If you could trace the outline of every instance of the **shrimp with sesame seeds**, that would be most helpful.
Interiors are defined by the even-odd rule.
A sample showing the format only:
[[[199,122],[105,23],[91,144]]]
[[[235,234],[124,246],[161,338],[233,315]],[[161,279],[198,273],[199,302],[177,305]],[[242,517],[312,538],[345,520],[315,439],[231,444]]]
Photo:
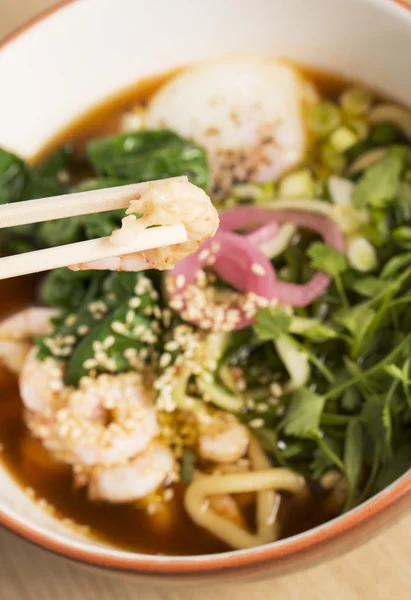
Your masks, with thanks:
[[[9,370],[15,373],[19,373],[30,350],[31,346],[31,342],[34,337],[41,335],[48,335],[52,330],[51,319],[59,314],[58,310],[47,307],[39,307],[31,306],[13,314],[0,323],[0,362],[4,364]]]
[[[147,191],[140,195],[138,199],[131,201],[126,216],[122,221],[122,228],[111,233],[110,240],[115,246],[126,246],[140,233],[149,227],[160,225],[171,225],[184,224],[188,237],[186,242],[178,244],[131,254],[77,264],[70,267],[74,270],[87,269],[103,269],[123,271],[138,271],[146,269],[169,270],[173,269],[177,261],[195,252],[204,241],[214,236],[219,224],[218,214],[206,193],[201,189],[186,181],[170,181],[148,186]],[[143,214],[143,217],[136,216]]]
[[[247,428],[238,422],[234,416],[220,411],[215,411],[217,412],[206,415],[199,413],[199,430],[198,447],[199,455],[204,459],[218,463],[234,463],[243,457],[247,452],[250,436]]]
[[[110,467],[94,469],[90,476],[88,491],[90,500],[102,500],[112,503],[118,503],[131,502],[147,496],[173,475],[174,467],[174,458],[172,452],[165,446],[158,442],[153,442],[146,450],[125,464],[114,465]]]
[[[145,388],[140,375],[133,372],[115,375],[102,374],[96,378],[82,378],[78,388],[63,385],[63,364],[50,358],[40,361],[34,348],[25,363],[20,378],[20,393],[24,404],[27,409],[26,422],[32,434],[40,439],[45,447],[59,459],[70,464],[83,466],[110,465],[126,461],[144,450],[158,433],[158,425],[155,410],[150,392]]]

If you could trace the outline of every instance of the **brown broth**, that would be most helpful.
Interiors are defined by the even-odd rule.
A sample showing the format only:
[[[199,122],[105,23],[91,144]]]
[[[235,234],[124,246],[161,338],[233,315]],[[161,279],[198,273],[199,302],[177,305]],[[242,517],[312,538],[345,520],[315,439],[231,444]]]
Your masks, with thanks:
[[[23,488],[32,488],[37,498],[45,499],[54,509],[57,517],[69,519],[80,525],[88,526],[92,536],[124,549],[146,553],[172,555],[195,555],[227,551],[228,547],[191,521],[183,507],[184,485],[180,484],[175,487],[174,498],[167,505],[166,512],[155,515],[148,514],[147,510],[130,504],[114,505],[88,502],[85,491],[74,487],[70,468],[54,462],[38,441],[31,437],[24,423],[22,403],[19,397],[16,377],[0,368],[0,385],[2,392],[0,400],[0,440],[2,447],[2,460],[8,470]],[[35,163],[41,160],[64,142],[71,142],[81,151],[88,138],[115,133],[122,113],[134,104],[144,102],[171,74],[147,79],[110,98],[82,116],[61,132],[38,153]],[[302,503],[286,496],[282,499],[279,516],[281,525],[281,537],[287,537],[321,524],[335,516],[325,510],[326,494],[313,490],[309,498]],[[37,278],[32,276],[1,282],[0,309],[0,318],[36,299]],[[337,77],[310,69],[303,70],[313,80],[324,95],[335,97],[347,86],[347,82]]]

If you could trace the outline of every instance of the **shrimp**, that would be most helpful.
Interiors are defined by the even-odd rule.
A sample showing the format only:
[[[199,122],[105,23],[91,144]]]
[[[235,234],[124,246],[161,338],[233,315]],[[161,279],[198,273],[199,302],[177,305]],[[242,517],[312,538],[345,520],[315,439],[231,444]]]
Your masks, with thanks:
[[[39,335],[48,335],[52,330],[50,319],[60,314],[55,309],[44,307],[29,307],[18,312],[7,318],[0,323],[0,360],[12,373],[19,373],[30,350],[32,338]]]
[[[31,432],[42,441],[43,445],[59,459],[70,464],[82,466],[110,465],[126,461],[145,449],[158,432],[156,414],[151,395],[142,383],[141,376],[136,373],[113,375],[102,374],[95,379],[83,378],[77,389],[63,385],[63,364],[53,359],[39,360],[34,350],[25,362],[20,378],[20,391],[23,402],[28,410],[26,421]]]
[[[103,500],[113,503],[131,502],[144,497],[157,489],[167,478],[172,476],[174,468],[174,459],[170,450],[159,442],[153,442],[146,450],[124,465],[115,465],[111,467],[93,470],[90,478],[88,491],[90,500]]]
[[[200,456],[207,460],[218,463],[234,463],[244,456],[247,451],[250,436],[246,427],[242,425],[233,417],[221,412],[217,412],[211,415],[211,419],[200,417],[199,428],[200,433],[198,441],[198,448]]]
[[[127,245],[137,235],[148,227],[155,225],[171,225],[184,224],[189,238],[184,243],[148,250],[144,252],[127,254],[119,257],[113,257],[73,265],[69,268],[74,270],[87,269],[103,269],[123,271],[138,271],[147,269],[170,270],[174,268],[176,262],[188,255],[194,253],[204,241],[215,235],[219,224],[218,214],[206,193],[201,189],[186,181],[170,181],[148,186],[147,191],[141,194],[136,200],[132,200],[126,212],[128,216],[122,220],[122,228],[111,233],[110,240],[116,246]],[[143,217],[137,218],[135,213],[143,213]]]

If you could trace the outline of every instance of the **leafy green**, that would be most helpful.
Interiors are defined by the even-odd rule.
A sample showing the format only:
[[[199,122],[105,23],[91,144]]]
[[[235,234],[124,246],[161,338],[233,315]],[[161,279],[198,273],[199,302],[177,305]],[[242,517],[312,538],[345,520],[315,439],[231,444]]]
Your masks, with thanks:
[[[28,174],[28,168],[24,161],[14,154],[4,149],[0,148],[0,204],[19,201],[27,182]]]
[[[182,461],[180,477],[182,482],[188,485],[192,482],[195,470],[196,456],[195,452],[191,450],[187,450],[184,455]]]
[[[380,274],[381,279],[388,279],[394,276],[398,275],[399,272],[411,265],[411,251],[397,256],[392,257],[385,265]]]
[[[325,443],[324,447],[318,446],[313,453],[313,459],[310,464],[311,474],[313,479],[317,480],[321,478],[324,473],[335,466],[335,462],[334,455],[339,456],[341,452],[341,444],[339,441],[332,438],[325,438]]]
[[[345,506],[345,510],[348,510],[354,506],[360,483],[363,468],[364,458],[364,446],[363,427],[359,419],[352,419],[347,425],[344,453],[344,466],[349,488],[349,494]]]
[[[42,284],[40,291],[41,300],[46,304],[57,308],[69,311],[76,311],[84,299],[87,294],[91,279],[90,272],[86,271],[72,271],[66,268],[52,270],[46,277]]]
[[[317,438],[320,434],[320,425],[321,415],[323,411],[325,402],[325,398],[315,393],[307,388],[303,388],[294,392],[292,396],[291,402],[283,422],[284,431],[288,435],[305,438]]]
[[[314,242],[309,248],[306,253],[311,260],[310,266],[314,269],[330,274],[332,276],[342,273],[348,268],[348,263],[345,256],[330,246],[322,242]]]
[[[374,442],[380,451],[383,462],[389,461],[392,457],[392,421],[390,405],[387,399],[387,394],[381,396],[375,395],[368,396],[364,405],[362,415],[364,419],[366,428]]]
[[[386,287],[386,282],[376,277],[369,276],[357,279],[351,284],[351,289],[360,295],[366,297],[373,297],[377,294],[383,291]]]
[[[408,443],[403,443],[395,453],[391,461],[383,465],[374,481],[372,488],[372,493],[376,494],[384,489],[400,477],[410,468],[411,462],[411,445]]]
[[[254,331],[261,341],[266,341],[270,340],[272,341],[276,340],[281,336],[289,331],[291,323],[291,317],[286,314],[283,310],[279,309],[272,310],[268,308],[262,308],[257,311],[255,318],[255,322],[253,326]]]
[[[95,171],[99,175],[124,179],[133,182],[153,180],[176,176],[187,175],[190,181],[201,188],[206,189],[208,185],[208,169],[205,151],[201,148],[185,140],[173,132],[159,130],[157,131],[141,131],[92,140],[87,147],[87,155]]]
[[[387,152],[377,163],[371,166],[365,171],[354,190],[353,195],[353,202],[358,209],[367,206],[371,206],[377,208],[383,208],[394,201],[398,192],[403,171],[405,167],[409,151],[407,147],[399,146],[393,146]]]
[[[45,246],[52,247],[76,242],[88,239],[92,239],[110,235],[112,231],[120,227],[122,218],[124,217],[124,211],[119,210],[102,213],[54,220],[40,223],[37,230],[37,236]]]
[[[360,304],[354,307],[345,309],[340,309],[334,316],[335,322],[346,328],[357,342],[362,340],[369,326],[375,317],[376,312],[366,304]]]

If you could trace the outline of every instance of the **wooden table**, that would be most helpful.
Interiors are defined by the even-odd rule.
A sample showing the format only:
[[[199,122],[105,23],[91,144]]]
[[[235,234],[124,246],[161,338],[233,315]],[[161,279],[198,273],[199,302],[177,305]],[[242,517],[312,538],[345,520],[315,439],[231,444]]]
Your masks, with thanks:
[[[217,593],[219,600],[272,600],[396,600],[406,600],[411,598],[411,514],[401,522],[375,540],[343,557],[305,572],[252,586],[239,587],[231,586],[212,590],[193,588],[166,590],[154,590],[123,579],[94,575],[84,569],[73,566],[65,561],[36,548],[8,533],[0,531],[0,600],[7,600],[192,600],[209,600]],[[0,39],[9,31],[32,16],[54,4],[57,0],[0,0]]]

